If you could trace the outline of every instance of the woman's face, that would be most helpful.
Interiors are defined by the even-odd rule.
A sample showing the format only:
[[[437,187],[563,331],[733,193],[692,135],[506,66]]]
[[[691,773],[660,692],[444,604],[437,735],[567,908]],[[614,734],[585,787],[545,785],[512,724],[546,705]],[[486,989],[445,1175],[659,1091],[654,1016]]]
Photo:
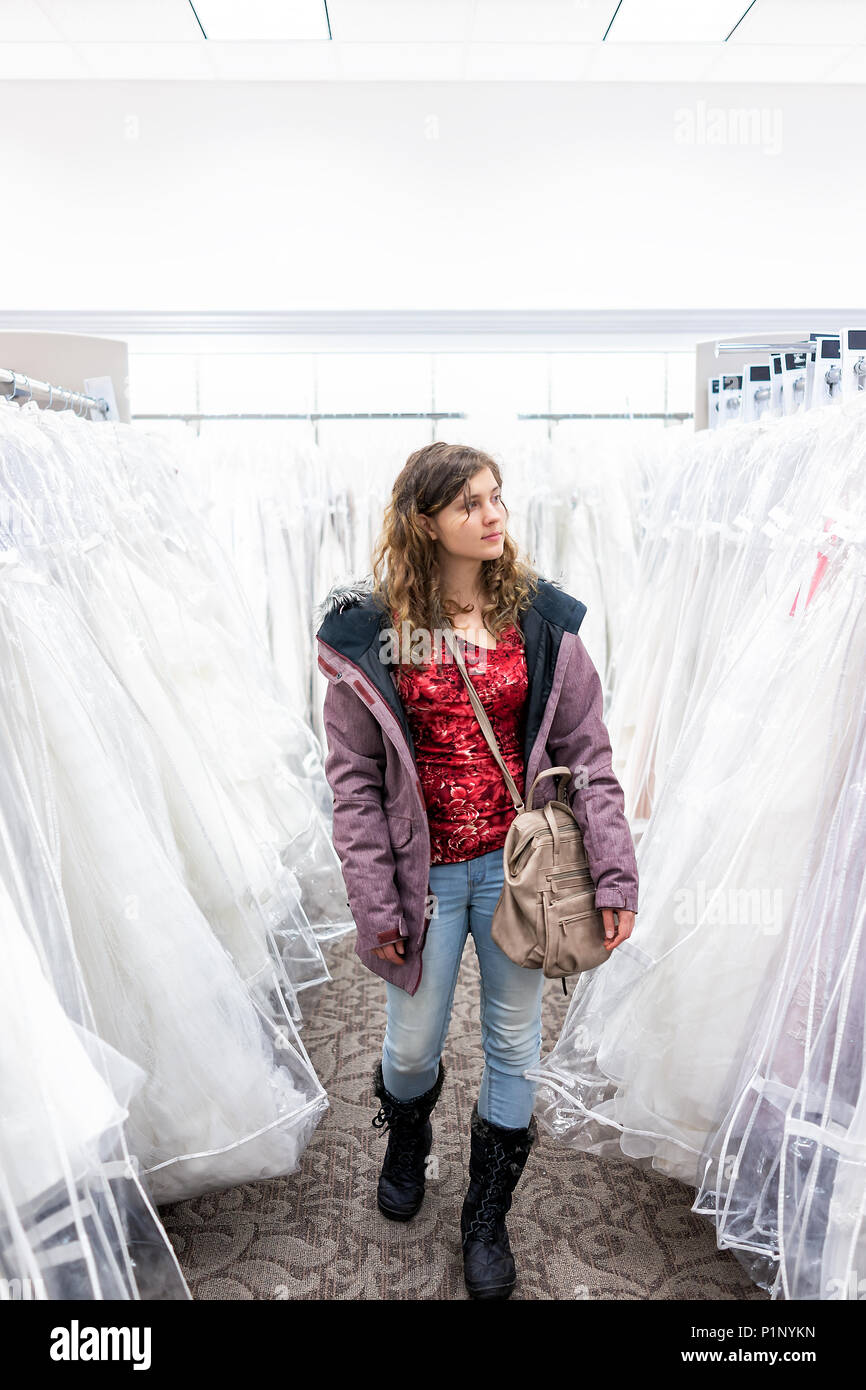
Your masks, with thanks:
[[[472,476],[469,486],[470,497],[468,514],[462,490],[453,501],[431,517],[421,516],[421,522],[428,534],[435,538],[446,553],[452,556],[480,561],[500,557],[503,552],[506,526],[506,511],[500,497],[500,489],[490,468],[486,466]]]

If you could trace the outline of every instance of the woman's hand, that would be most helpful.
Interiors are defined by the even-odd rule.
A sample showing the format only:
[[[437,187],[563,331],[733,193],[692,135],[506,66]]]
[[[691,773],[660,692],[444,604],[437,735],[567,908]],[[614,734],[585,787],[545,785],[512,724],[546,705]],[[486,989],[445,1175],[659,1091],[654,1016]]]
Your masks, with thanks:
[[[405,963],[404,954],[404,943],[402,940],[380,948],[374,948],[374,954],[381,959],[400,965]]]
[[[601,908],[605,931],[605,949],[609,952],[624,941],[628,939],[633,930],[635,919],[635,913],[627,909]],[[615,926],[614,920],[615,916],[618,920]]]

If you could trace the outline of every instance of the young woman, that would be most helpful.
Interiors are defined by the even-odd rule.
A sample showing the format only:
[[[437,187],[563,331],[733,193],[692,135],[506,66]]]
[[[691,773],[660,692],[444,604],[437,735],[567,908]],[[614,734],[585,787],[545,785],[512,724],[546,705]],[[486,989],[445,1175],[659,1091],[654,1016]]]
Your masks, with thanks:
[[[317,636],[319,667],[329,682],[325,696],[326,774],[334,796],[334,837],[357,930],[356,952],[387,984],[387,1026],[373,1091],[382,1104],[373,1124],[390,1132],[376,1199],[384,1216],[407,1221],[420,1208],[433,1129],[429,1120],[445,1078],[441,1060],[464,943],[471,932],[481,974],[481,1039],[486,1066],[470,1124],[470,1181],[461,1216],[465,1282],[474,1298],[508,1298],[517,1277],[504,1219],[536,1135],[533,1085],[523,1074],[540,1059],[542,973],[515,965],[490,939],[492,916],[503,885],[503,846],[515,806],[472,709],[463,678],[441,634],[452,628],[509,769],[523,794],[541,769],[562,764],[574,769],[568,794],[583,835],[610,951],[631,934],[637,909],[638,874],[621,788],[613,772],[599,677],[578,633],[586,608],[523,564],[509,535],[498,465],[479,449],[439,442],[413,452],[395,483],[369,582],[329,594]],[[552,777],[535,789],[537,806],[556,795]]]

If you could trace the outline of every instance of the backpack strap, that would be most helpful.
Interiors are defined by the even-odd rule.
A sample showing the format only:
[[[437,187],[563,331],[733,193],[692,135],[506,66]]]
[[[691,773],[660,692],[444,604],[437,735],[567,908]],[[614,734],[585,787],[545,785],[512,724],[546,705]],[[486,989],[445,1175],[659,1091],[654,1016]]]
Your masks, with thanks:
[[[490,722],[468,673],[463,659],[456,644],[451,630],[445,629],[444,636],[468,689],[469,697],[483,734],[502,773],[518,815],[526,809],[518,788],[502,756]]]
[[[540,771],[534,780],[527,799],[527,807],[532,810],[534,792],[537,785],[543,778],[556,775],[558,779],[557,794],[557,799],[568,807],[567,792],[567,787],[572,775],[571,769],[565,766],[556,766]]]

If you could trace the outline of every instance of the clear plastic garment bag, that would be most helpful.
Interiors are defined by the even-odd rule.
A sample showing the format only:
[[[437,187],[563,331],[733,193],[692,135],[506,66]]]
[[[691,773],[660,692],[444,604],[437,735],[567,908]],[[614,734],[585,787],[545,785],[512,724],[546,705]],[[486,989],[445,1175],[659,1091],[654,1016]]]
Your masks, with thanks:
[[[186,1298],[189,1292],[126,1139],[128,1107],[146,1080],[143,1070],[101,1038],[81,969],[60,877],[60,845],[50,770],[27,680],[18,625],[6,602],[11,587],[39,584],[38,572],[14,574],[5,549],[0,567],[0,967],[0,1005],[4,1034],[0,1078],[0,1299],[91,1299]]]
[[[602,968],[581,978],[557,1045],[537,1068],[539,1113],[546,1128],[575,1148],[628,1157],[680,1178],[697,1188],[695,1208],[715,1219],[719,1242],[737,1251],[758,1281],[782,1298],[848,1297],[863,1262],[864,1160],[863,1133],[863,882],[866,841],[862,804],[863,674],[866,662],[866,400],[676,441],[676,469],[649,514],[639,590],[616,657],[617,678],[609,724],[614,751],[624,730],[626,810],[647,820],[638,848],[640,907],[633,935]]]
[[[5,1124],[0,1159],[8,1280],[67,1262],[46,1296],[137,1296],[186,1291],[152,1204],[294,1170],[328,1102],[297,1032],[298,991],[329,976],[306,908],[333,916],[338,867],[312,784],[322,775],[317,748],[302,719],[283,706],[266,652],[257,646],[219,548],[182,500],[169,451],[130,428],[0,404],[0,491],[5,503],[0,540],[0,669],[9,756],[2,886],[2,943],[11,1027],[1,1065]],[[42,1259],[35,1237],[71,1250],[70,1211],[82,1270],[57,1252]],[[154,1272],[130,1253],[139,1238],[152,1246]],[[38,1005],[42,1033],[27,1032]]]

